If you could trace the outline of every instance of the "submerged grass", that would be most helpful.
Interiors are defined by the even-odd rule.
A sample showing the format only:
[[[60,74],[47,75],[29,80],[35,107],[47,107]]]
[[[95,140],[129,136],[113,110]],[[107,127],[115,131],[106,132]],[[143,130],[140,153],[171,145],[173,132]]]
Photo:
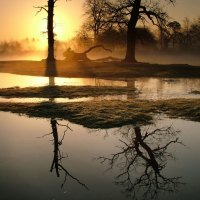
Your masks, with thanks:
[[[64,103],[44,102],[39,104],[35,103],[0,103],[0,111],[7,111],[27,115],[31,117],[56,118],[64,119],[74,123],[82,125],[89,128],[108,128],[119,127],[125,125],[145,125],[153,122],[153,118],[155,114],[160,113],[166,114],[170,117],[174,117],[176,118],[180,117],[186,119],[194,121],[200,121],[200,99],[175,99],[173,100],[145,101],[138,100],[124,101],[126,102],[118,101],[94,101],[82,102]]]

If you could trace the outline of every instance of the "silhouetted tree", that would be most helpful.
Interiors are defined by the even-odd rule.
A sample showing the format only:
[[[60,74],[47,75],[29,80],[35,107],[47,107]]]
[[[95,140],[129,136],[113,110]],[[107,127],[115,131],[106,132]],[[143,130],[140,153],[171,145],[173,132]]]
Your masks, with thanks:
[[[106,1],[108,0],[86,0],[84,4],[84,8],[85,14],[84,12],[85,20],[85,21],[82,28],[93,33],[93,38],[95,42],[96,39],[98,35],[108,29],[109,25],[109,24],[106,19],[108,17],[106,11]]]
[[[55,5],[58,0],[48,0],[47,3],[47,5],[34,7],[39,9],[37,13],[41,12],[43,10],[47,12],[47,26],[48,42],[48,52],[47,61],[51,62],[54,61],[55,61],[54,50],[54,9]]]
[[[126,45],[126,34],[127,30],[128,29],[124,28],[117,29],[113,27],[113,28],[107,30],[100,34],[99,35],[96,40],[97,42],[98,43],[111,46],[112,47],[121,47]],[[135,35],[136,33],[136,44],[140,44],[144,46],[152,44],[151,45],[156,43],[155,37],[152,33],[148,28],[136,28]]]
[[[147,28],[136,28],[136,43],[139,43],[143,45],[154,45],[156,44],[156,40],[154,34]]]
[[[191,25],[189,32],[191,40],[191,45],[192,49],[196,51],[200,51],[200,18],[198,18],[198,19],[194,21]]]
[[[48,38],[48,55],[47,60],[52,61],[56,60],[55,59],[54,54],[54,37],[53,24],[54,20],[53,22],[54,12],[54,6],[57,1],[58,0],[49,0],[48,3],[48,15],[47,22]]]
[[[97,36],[99,37],[96,38],[96,42],[102,44],[110,46],[113,48],[119,46],[125,46],[126,42],[126,30],[118,30],[113,28],[109,28],[111,29],[106,30]]]
[[[191,44],[191,39],[190,32],[191,24],[189,18],[186,17],[183,22],[183,33],[182,44],[181,42],[182,47],[188,49]]]
[[[139,20],[142,20],[142,22],[146,22],[144,21],[149,20],[154,24],[158,24],[157,25],[161,23],[161,21],[165,20],[167,14],[162,9],[160,5],[160,2],[152,0],[143,1],[141,0],[120,0],[115,2],[113,1],[108,2],[107,5],[109,9],[109,17],[110,15],[109,21],[113,23],[122,24],[126,24],[127,26],[127,44],[126,55],[124,61],[127,62],[137,62],[135,55],[136,35],[136,26]],[[163,0],[172,3],[175,1],[173,0]]]
[[[162,28],[162,42],[164,49],[167,49],[171,46],[168,44],[173,44],[171,45],[174,49],[176,46],[176,50],[179,50],[181,53],[184,49],[184,51],[189,51],[198,52],[200,49],[200,20],[198,19],[197,19],[192,22],[187,18],[185,18],[182,26],[179,22],[175,21],[169,22],[168,23],[163,25]]]
[[[170,30],[170,33],[173,46],[173,48],[175,47],[175,43],[178,42],[179,33],[181,29],[181,24],[179,22],[175,21],[168,23],[167,27],[168,26]]]

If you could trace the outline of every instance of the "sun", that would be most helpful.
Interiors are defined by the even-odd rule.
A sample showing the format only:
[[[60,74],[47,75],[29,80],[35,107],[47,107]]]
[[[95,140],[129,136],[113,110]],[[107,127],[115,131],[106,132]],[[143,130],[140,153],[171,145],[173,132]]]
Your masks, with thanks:
[[[55,17],[54,20],[54,32],[55,40],[64,41],[66,41],[74,37],[76,33],[75,27],[73,25],[72,21],[71,21],[61,14],[58,13]],[[47,40],[47,23],[46,19],[45,19],[40,22],[40,29],[39,27],[40,32],[40,36],[42,43],[46,40]]]
[[[66,17],[66,15],[61,12],[59,12],[55,15],[54,22],[54,27],[55,39],[56,39],[60,41],[65,41],[71,39],[74,35],[75,37],[75,28],[73,24],[73,21],[70,20],[70,18]]]
[[[61,7],[56,7],[54,13],[54,31],[55,37],[53,38],[57,41],[65,42],[68,41],[74,37],[75,37],[76,34],[80,27],[80,16],[78,19],[78,16],[74,16],[73,13],[67,12]],[[46,13],[44,13],[38,17],[37,20],[36,27],[37,25],[37,34],[34,35],[39,39],[38,48],[38,49],[43,50],[47,48],[47,18]]]

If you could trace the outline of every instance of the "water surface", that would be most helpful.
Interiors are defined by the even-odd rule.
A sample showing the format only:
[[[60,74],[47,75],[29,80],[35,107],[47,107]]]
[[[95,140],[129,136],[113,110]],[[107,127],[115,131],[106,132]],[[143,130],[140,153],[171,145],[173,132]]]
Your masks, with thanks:
[[[28,76],[9,74],[0,73],[1,82],[0,83],[0,88],[15,87],[35,87],[52,85],[56,85],[61,86],[61,85],[72,86],[111,86],[130,87],[134,88],[139,92],[132,94],[111,96],[106,96],[102,95],[101,97],[97,98],[92,98],[96,100],[108,99],[113,100],[113,99],[124,100],[139,98],[142,99],[154,99],[152,100],[160,99],[183,98],[200,98],[200,94],[192,94],[191,91],[199,91],[200,85],[200,79],[188,79],[184,78],[184,79],[179,78],[175,79],[157,78],[144,78],[117,80],[109,80],[90,78],[70,78],[44,77]],[[57,99],[56,102],[64,102],[64,99]],[[35,99],[34,102],[41,102],[41,99]],[[65,99],[65,103],[69,101],[69,99]],[[6,99],[1,99],[2,102]],[[75,101],[82,101],[79,99]],[[84,101],[87,99],[81,99]]]
[[[66,121],[57,121],[60,125],[57,125],[59,144],[59,150],[62,157],[62,165],[71,175],[89,188],[88,190],[76,180],[69,177],[65,180],[65,174],[63,170],[59,171],[61,177],[57,177],[55,169],[51,172],[50,171],[55,154],[55,138],[52,133],[52,119],[43,119],[29,118],[9,113],[0,112],[0,158],[1,162],[0,167],[0,177],[1,199],[5,200],[16,199],[24,200],[28,199],[49,200],[57,199],[90,200],[96,199],[125,200],[128,193],[124,193],[126,185],[115,185],[116,177],[121,171],[120,165],[115,165],[112,170],[106,170],[110,166],[95,158],[102,157],[110,157],[111,155],[120,151],[120,147],[124,147],[124,143],[119,140],[126,141],[132,138],[127,135],[127,131],[134,127],[130,126],[106,130],[93,130],[85,128],[79,125],[73,124]],[[199,154],[200,148],[199,144],[200,138],[200,123],[192,122],[178,119],[174,120],[161,117],[161,120],[158,119],[155,126],[147,127],[141,127],[142,130],[154,130],[158,128],[173,126],[173,130],[181,130],[172,139],[170,135],[164,135],[159,144],[161,144],[177,138],[187,146],[176,143],[172,144],[167,148],[167,152],[171,152],[176,160],[170,159],[163,160],[167,163],[162,172],[166,178],[182,177],[178,180],[186,185],[177,184],[177,192],[171,193],[165,192],[160,194],[159,199],[164,200],[170,199],[175,200],[179,199],[184,200],[192,199],[196,200],[200,199],[199,189],[200,185],[200,172],[199,174],[200,162]],[[130,172],[133,178],[142,172],[143,166],[138,162],[136,171]],[[158,146],[157,142],[152,138],[147,140],[147,144],[152,148]],[[61,125],[67,125],[70,127],[65,133],[66,127]],[[141,196],[142,191],[139,191],[136,195]]]

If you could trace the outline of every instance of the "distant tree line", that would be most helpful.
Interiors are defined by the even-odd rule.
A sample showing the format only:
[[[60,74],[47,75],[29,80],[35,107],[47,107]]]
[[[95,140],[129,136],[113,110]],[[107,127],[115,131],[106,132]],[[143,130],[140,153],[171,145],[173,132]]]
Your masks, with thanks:
[[[93,32],[94,41],[102,40],[106,40],[105,34],[109,36],[113,34],[119,35],[123,38],[124,30],[126,33],[126,53],[123,62],[137,62],[135,54],[136,47],[137,37],[139,31],[145,34],[150,32],[145,29],[137,29],[136,27],[139,22],[143,23],[150,22],[155,25],[160,26],[165,23],[167,17],[167,13],[163,9],[162,3],[168,3],[173,4],[176,0],[164,0],[160,1],[154,0],[116,0],[118,1],[110,0],[85,0],[84,6],[86,19],[83,28],[85,28],[85,32],[83,35],[84,38],[89,30]],[[51,62],[55,61],[54,52],[54,29],[53,25],[54,19],[54,8],[57,0],[48,0],[47,5],[41,6],[37,6],[38,11],[37,14],[43,10],[47,12],[47,23],[48,45],[48,52],[47,61]],[[117,42],[117,40],[114,41]]]
[[[192,21],[191,21],[187,18],[185,18],[182,24],[176,21],[169,22],[165,28],[161,33],[161,41],[160,39],[162,49],[167,50],[171,50],[182,51],[186,52],[189,51],[196,52],[200,52],[200,17],[196,19]]]
[[[169,16],[163,9],[161,2],[146,1],[146,4],[141,1],[133,0],[132,1],[122,0],[115,1],[109,0],[85,0],[84,7],[84,16],[85,20],[75,39],[79,46],[101,44],[114,48],[129,48],[129,45],[134,46],[134,45],[138,46],[155,48],[164,51],[172,51],[174,50],[178,52],[187,51],[200,52],[200,18],[193,21],[190,21],[187,17],[182,23],[175,21],[171,21]],[[134,38],[134,42],[128,38],[129,24],[131,17],[135,17],[140,22],[136,22],[135,29],[131,34],[130,38]],[[132,13],[137,5],[139,9],[139,14],[134,16]],[[158,31],[149,28],[149,23],[147,21],[156,26]],[[134,50],[129,51],[132,53],[130,61],[134,61]],[[172,3],[175,1],[167,1]]]
[[[167,13],[164,9],[164,3],[174,4],[175,0],[164,0],[160,1],[154,0],[106,0],[84,0],[84,22],[78,33],[74,39],[73,43],[76,43],[79,48],[84,47],[89,47],[100,44],[109,46],[113,49],[118,48],[124,48],[126,54],[124,60],[126,62],[137,62],[135,54],[136,47],[148,47],[165,51],[172,50],[179,52],[184,51],[200,52],[200,18],[191,21],[186,17],[183,23],[175,21],[171,21]],[[37,6],[38,13],[43,10],[47,12],[47,23],[48,45],[48,54],[47,58],[50,62],[55,60],[54,55],[54,51],[61,47],[66,46],[71,43],[65,43],[64,45],[58,41],[54,41],[54,29],[53,25],[54,7],[58,0],[47,0],[47,4],[42,6]],[[0,54],[26,50],[31,48],[30,42],[26,40],[26,46],[23,42],[13,41],[11,42],[0,42]],[[155,29],[149,28],[152,24],[156,26],[157,32]]]
[[[1,41],[0,44],[0,55],[7,55],[18,54],[30,52],[37,50],[37,45],[38,47],[39,40],[34,38],[28,39],[30,38],[26,38],[22,40],[3,41]]]
[[[87,32],[83,29],[80,30],[74,39],[74,41],[78,43],[77,47],[78,46],[90,46],[96,44],[102,44],[107,46],[113,49],[122,48],[126,46],[126,34],[127,30],[125,28],[119,30],[114,28],[110,28],[110,29],[104,31],[94,38],[92,37],[90,32]],[[145,46],[146,47],[150,46],[154,48],[156,46],[157,40],[156,36],[149,28],[145,27],[146,28],[141,27],[137,27],[139,28],[136,28],[136,41],[137,45]]]
[[[163,8],[163,3],[168,3],[173,4],[176,0],[162,0],[164,1],[148,0],[144,1],[140,0],[116,0],[118,1],[110,0],[85,0],[84,8],[85,10],[85,23],[83,24],[83,28],[87,34],[88,31],[92,32],[93,37],[94,41],[98,41],[99,37],[100,37],[107,32],[108,33],[114,30],[118,33],[122,33],[125,32],[126,38],[125,37],[126,45],[126,51],[125,55],[124,62],[137,62],[135,51],[136,51],[136,44],[139,39],[142,40],[137,36],[147,36],[148,40],[150,35],[150,31],[144,28],[137,29],[139,23],[144,25],[150,23],[159,27],[163,26],[167,22],[168,16],[166,12]],[[115,40],[116,44],[119,40]]]
[[[136,45],[142,47],[146,48],[148,47],[154,49],[159,49],[165,51],[171,51],[176,50],[174,51],[180,52],[184,51],[185,52],[189,51],[196,52],[200,52],[200,18],[196,19],[192,21],[187,18],[186,17],[182,23],[175,21],[168,22],[164,29],[159,29],[159,32],[150,30],[150,28],[141,26],[136,28]],[[94,44],[101,44],[106,45],[113,49],[121,48],[125,48],[127,40],[126,39],[126,34],[127,30],[125,27],[120,29],[113,27],[103,30],[94,37],[92,31],[88,31],[85,26],[82,26],[80,30],[74,39],[78,44],[78,46],[90,46]]]

